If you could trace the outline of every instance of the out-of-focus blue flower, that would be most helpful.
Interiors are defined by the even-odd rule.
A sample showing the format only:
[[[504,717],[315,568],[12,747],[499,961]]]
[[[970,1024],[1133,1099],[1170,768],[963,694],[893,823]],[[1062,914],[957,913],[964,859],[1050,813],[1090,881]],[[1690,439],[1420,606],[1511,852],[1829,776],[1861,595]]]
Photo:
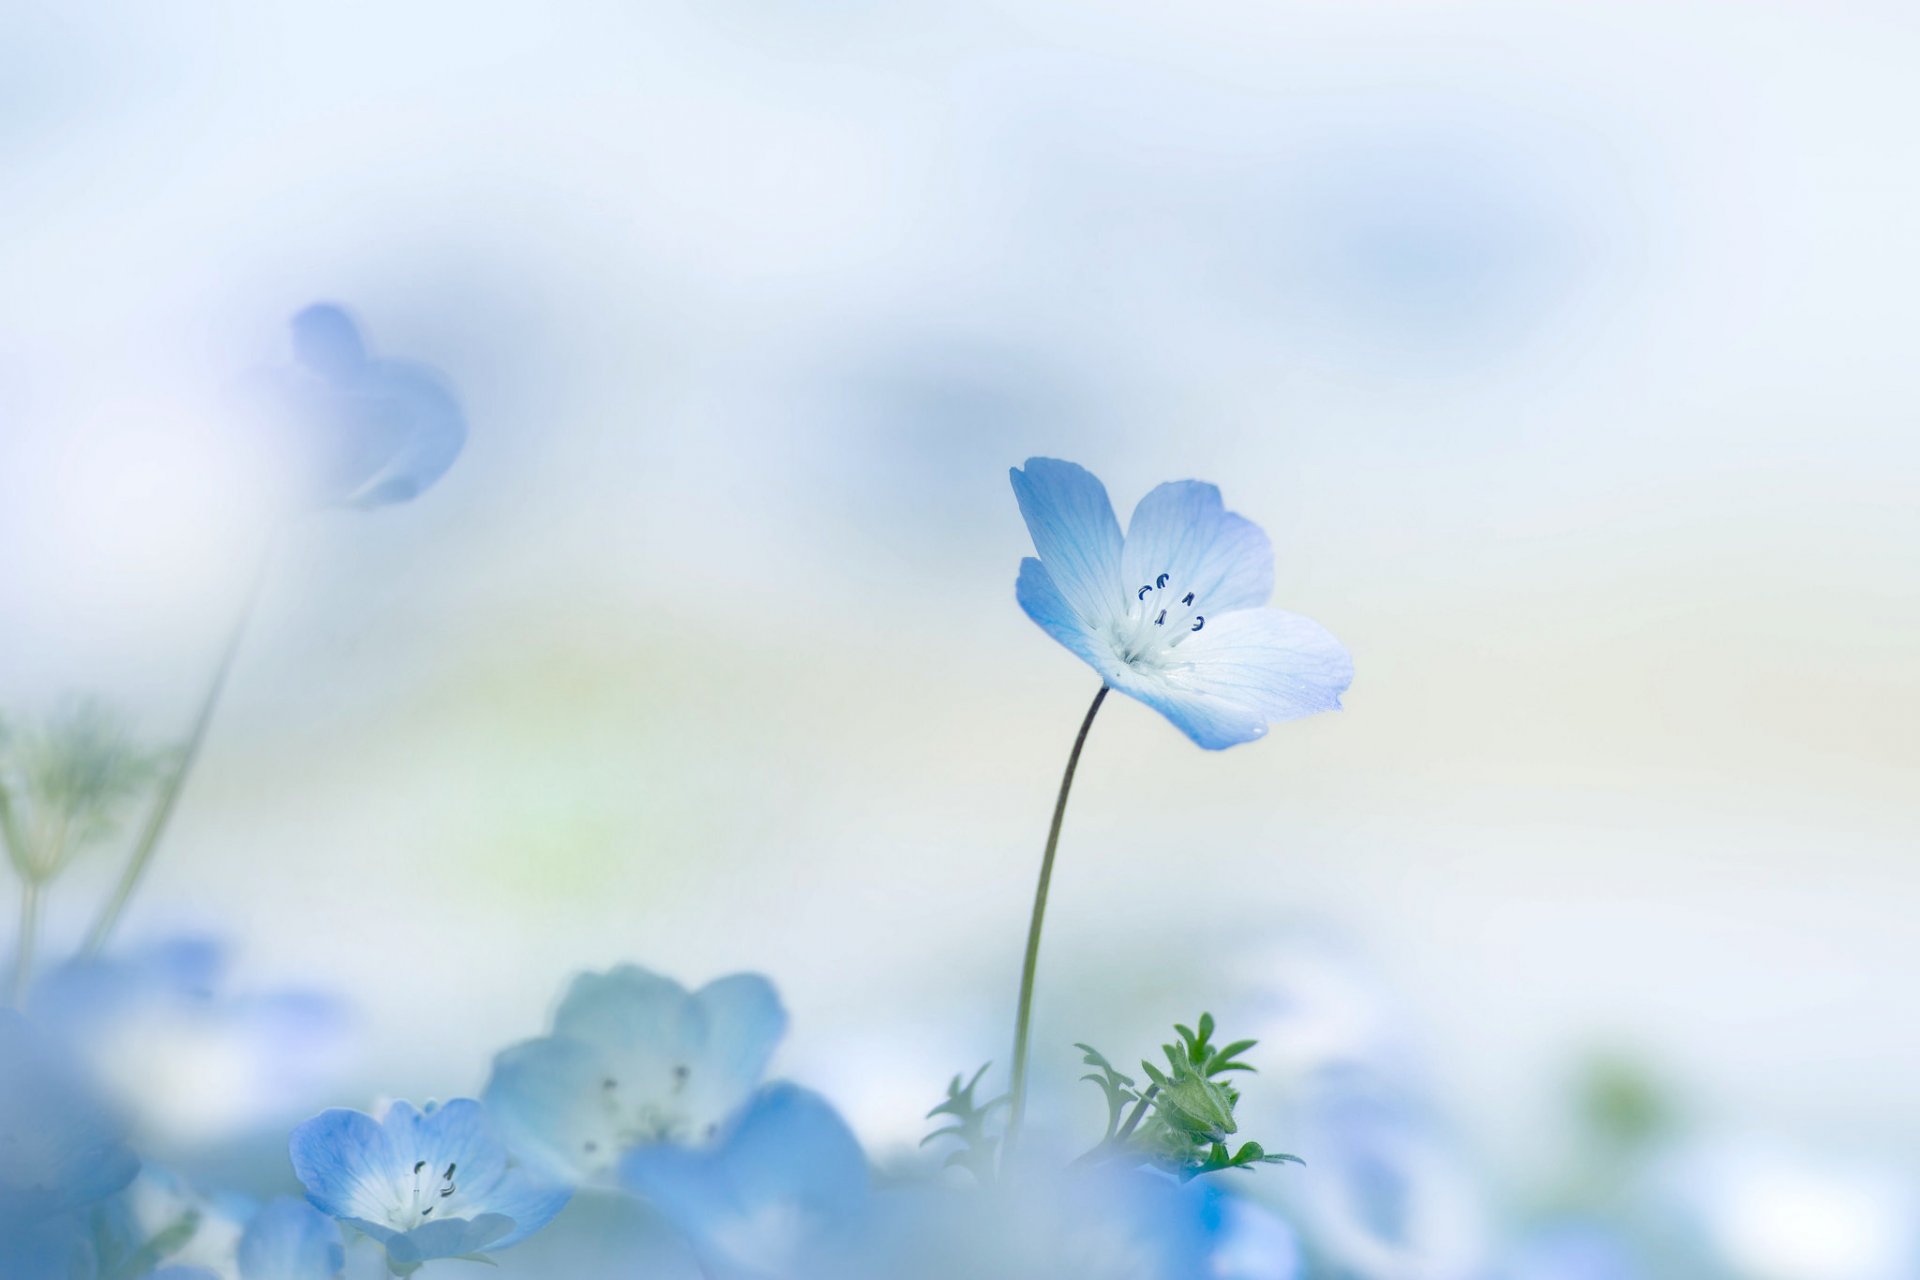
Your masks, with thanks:
[[[1306,1154],[1307,1166],[1286,1185],[1312,1252],[1339,1273],[1360,1280],[1480,1280],[1488,1266],[1490,1228],[1482,1190],[1455,1151],[1421,1109],[1402,1098],[1361,1081],[1335,1078],[1295,1116],[1297,1149]]]
[[[1216,1276],[1288,1280],[1294,1257],[1290,1238],[1264,1271],[1215,1270],[1236,1263],[1225,1249],[1232,1236],[1218,1192],[1200,1184],[1183,1185],[1160,1173],[1107,1167],[1048,1172],[1030,1168],[1014,1178],[977,1189],[926,1188],[888,1191],[876,1196],[874,1239],[862,1257],[838,1275],[880,1280],[910,1275],[919,1280],[973,1280],[985,1276],[1022,1280],[1069,1276],[1077,1280],[1215,1280]]]
[[[1503,1280],[1639,1280],[1643,1273],[1626,1244],[1613,1232],[1595,1222],[1563,1221],[1537,1230],[1521,1243],[1510,1262],[1499,1272]]]
[[[207,1269],[224,1280],[236,1280],[235,1253],[247,1222],[258,1206],[246,1197],[223,1193],[206,1194],[170,1169],[148,1162],[131,1185],[96,1215],[95,1241],[103,1269],[108,1275],[127,1273],[151,1242],[164,1239],[168,1245],[164,1261],[174,1267]]]
[[[35,1021],[79,1056],[108,1095],[127,1112],[144,1141],[185,1146],[228,1138],[255,1123],[306,1108],[344,1054],[349,1016],[337,1000],[312,992],[230,993],[224,990],[229,957],[223,944],[205,938],[180,938],[118,954],[71,962],[47,973],[36,985],[29,1008]]]
[[[13,1226],[47,1219],[105,1198],[132,1182],[140,1163],[124,1142],[124,1125],[86,1088],[84,1071],[25,1018],[11,1011],[0,1010],[0,1237],[8,1234]]]
[[[1218,488],[1192,480],[1161,484],[1140,501],[1123,536],[1102,482],[1076,464],[1035,457],[1011,472],[1013,487],[1039,557],[1022,560],[1016,598],[1033,621],[1096,670],[1107,685],[1158,710],[1203,748],[1218,749],[1261,738],[1270,724],[1337,708],[1354,672],[1348,653],[1330,633],[1308,618],[1265,607],[1273,588],[1273,554],[1267,537],[1254,523],[1224,510]]]
[[[262,1207],[250,1221],[237,1249],[237,1264],[242,1280],[335,1280],[345,1266],[345,1255],[338,1224],[309,1204],[290,1198],[279,1198]]]
[[[1293,1280],[1302,1274],[1301,1250],[1296,1232],[1285,1220],[1267,1208],[1238,1195],[1211,1190],[1204,1213],[1213,1236],[1207,1273],[1211,1280]]]
[[[734,975],[716,980],[691,994],[677,982],[634,966],[622,966],[604,974],[582,974],[573,981],[555,1016],[552,1035],[509,1048],[497,1056],[483,1097],[516,1155],[555,1177],[584,1182],[609,1174],[625,1152],[648,1144],[709,1142],[759,1085],[786,1024],[786,1015],[770,982],[758,975]]]
[[[85,1216],[79,1213],[66,1213],[42,1220],[29,1222],[0,1222],[0,1275],[9,1280],[94,1280],[99,1274],[99,1263]]]
[[[626,1155],[619,1168],[621,1184],[647,1199],[681,1229],[709,1274],[719,1280],[794,1280],[846,1276],[862,1250],[870,1193],[867,1163],[856,1138],[824,1098],[784,1082],[763,1089],[711,1147],[697,1150],[666,1143],[640,1147]]]
[[[464,414],[438,373],[423,365],[372,358],[354,318],[338,305],[319,303],[302,310],[292,320],[294,368],[273,371],[263,379],[268,399],[297,435],[292,443],[309,478],[312,495],[320,504],[370,508],[407,501],[426,490],[450,468],[466,441]]]
[[[473,1255],[515,1244],[550,1221],[566,1203],[571,1192],[538,1182],[510,1164],[508,1154],[478,1101],[461,1098],[423,1112],[396,1102],[381,1121],[358,1111],[331,1109],[300,1126],[290,1140],[291,1160],[312,1204],[383,1244],[395,1274],[407,1274],[429,1259]]]

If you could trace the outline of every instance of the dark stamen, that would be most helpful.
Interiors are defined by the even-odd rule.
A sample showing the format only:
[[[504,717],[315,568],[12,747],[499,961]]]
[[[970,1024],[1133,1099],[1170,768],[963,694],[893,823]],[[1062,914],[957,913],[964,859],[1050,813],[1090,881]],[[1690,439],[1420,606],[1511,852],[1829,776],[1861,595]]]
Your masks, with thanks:
[[[1154,584],[1156,589],[1164,589],[1170,578],[1170,574],[1163,572],[1156,579]]]
[[[1195,599],[1195,594],[1189,591],[1182,600],[1182,604],[1188,606],[1192,605]]]
[[[416,1162],[413,1168],[413,1172],[416,1176],[422,1172],[426,1166],[424,1159]]]
[[[1155,625],[1163,625],[1165,621],[1167,610],[1162,609],[1155,621]]]
[[[1192,623],[1191,630],[1197,632],[1202,629],[1205,621],[1204,615],[1197,615]]]

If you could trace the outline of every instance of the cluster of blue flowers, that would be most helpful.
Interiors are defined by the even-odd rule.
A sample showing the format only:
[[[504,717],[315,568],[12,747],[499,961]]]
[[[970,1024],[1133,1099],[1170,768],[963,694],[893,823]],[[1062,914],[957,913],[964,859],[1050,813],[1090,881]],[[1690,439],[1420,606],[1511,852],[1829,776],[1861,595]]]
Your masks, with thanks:
[[[1241,1135],[1238,1108],[1252,1040],[1225,1041],[1205,1014],[1132,1072],[1080,1045],[1109,1113],[1105,1133],[1079,1154],[1022,1146],[1031,1010],[1051,873],[1079,755],[1106,695],[1117,690],[1157,711],[1200,747],[1217,750],[1260,739],[1276,723],[1337,708],[1354,674],[1346,649],[1316,622],[1272,607],[1274,556],[1265,534],[1197,480],[1163,484],[1141,499],[1123,533],[1102,483],[1074,464],[1036,457],[1011,476],[1037,555],[1020,563],[1015,596],[1028,616],[1100,677],[1058,792],[1031,917],[1006,1092],[979,1097],[990,1067],[951,1083],[926,1155],[876,1162],[826,1097],[767,1074],[789,1022],[773,984],[759,975],[729,975],[695,990],[636,965],[577,976],[561,997],[548,1032],[498,1052],[480,1097],[323,1111],[293,1128],[275,1168],[207,1190],[136,1150],[188,1134],[231,1133],[291,1102],[312,1105],[311,1067],[340,1028],[340,1006],[310,993],[230,994],[220,948],[196,940],[112,951],[112,929],[155,852],[221,690],[216,676],[186,749],[168,762],[130,750],[89,713],[12,744],[0,724],[0,836],[23,888],[12,1010],[0,1010],[0,1280],[368,1280],[450,1262],[491,1262],[511,1274],[601,1279],[697,1275],[707,1280],[1289,1280],[1309,1273],[1366,1280],[1628,1280],[1639,1273],[1630,1240],[1598,1215],[1556,1217],[1511,1251],[1489,1247],[1476,1185],[1393,1057],[1364,1046],[1297,1061],[1288,1136],[1312,1169],[1273,1171],[1254,1200],[1248,1170],[1297,1162]],[[449,470],[467,434],[458,402],[429,368],[373,357],[346,311],[319,304],[293,319],[293,364],[257,375],[248,389],[295,445],[304,506],[370,508],[414,499]],[[35,977],[38,906],[63,869],[146,789],[153,798],[123,875],[80,954]],[[211,1043],[222,1049],[224,1114],[170,1115],[170,1071],[207,1071]]]

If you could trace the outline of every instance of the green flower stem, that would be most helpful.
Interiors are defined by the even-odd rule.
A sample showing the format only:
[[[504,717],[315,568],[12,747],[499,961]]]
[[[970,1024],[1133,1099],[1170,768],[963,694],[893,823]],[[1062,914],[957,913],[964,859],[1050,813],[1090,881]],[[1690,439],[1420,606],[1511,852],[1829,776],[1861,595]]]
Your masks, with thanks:
[[[271,539],[239,611],[177,764],[164,779],[120,878],[87,937],[81,953],[89,957],[99,953],[110,938],[147,869],[172,816],[182,790],[200,752],[261,591],[271,557]]]
[[[1003,1146],[1003,1168],[1013,1154],[1024,1117],[1028,1069],[1031,1014],[1040,943],[1053,868],[1067,802],[1081,753],[1094,719],[1110,689],[1104,683],[1094,697],[1073,743],[1059,790],[1039,874],[1027,939],[1016,1017],[1011,1073],[1009,1116]]]
[[[9,1004],[17,1009],[23,1005],[31,979],[37,939],[41,890],[39,882],[23,875],[17,948]]]

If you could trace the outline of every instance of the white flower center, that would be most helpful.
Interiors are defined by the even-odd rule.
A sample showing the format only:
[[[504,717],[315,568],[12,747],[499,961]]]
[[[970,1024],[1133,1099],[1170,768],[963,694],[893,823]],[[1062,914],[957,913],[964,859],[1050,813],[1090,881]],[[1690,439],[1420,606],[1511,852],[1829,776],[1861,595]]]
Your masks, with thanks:
[[[717,1131],[717,1123],[698,1124],[687,1092],[692,1073],[688,1064],[672,1064],[664,1090],[635,1085],[611,1074],[601,1080],[598,1124],[589,1121],[589,1131],[579,1138],[579,1155],[585,1168],[597,1172],[610,1167],[621,1153],[636,1147],[661,1143],[691,1143],[711,1139]]]
[[[1113,643],[1122,660],[1130,665],[1155,664],[1165,659],[1176,646],[1204,627],[1206,620],[1193,591],[1173,581],[1170,573],[1162,572],[1153,581],[1138,587],[1124,615],[1113,623]]]
[[[456,1180],[457,1164],[450,1161],[443,1169],[435,1169],[423,1158],[412,1164],[410,1178],[402,1180],[397,1189],[397,1198],[387,1215],[389,1225],[399,1231],[409,1231],[437,1217],[449,1217],[458,1215],[449,1211],[448,1202],[458,1191]]]

